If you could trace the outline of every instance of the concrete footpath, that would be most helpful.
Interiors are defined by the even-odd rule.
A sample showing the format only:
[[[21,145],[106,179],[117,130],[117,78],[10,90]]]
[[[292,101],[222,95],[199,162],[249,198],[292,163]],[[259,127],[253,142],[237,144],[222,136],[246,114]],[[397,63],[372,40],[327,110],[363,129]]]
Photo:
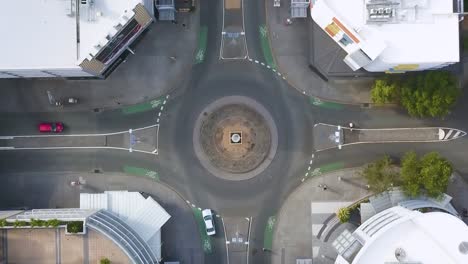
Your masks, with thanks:
[[[373,82],[373,78],[348,78],[341,80],[330,80],[326,81],[321,78],[309,68],[309,51],[311,47],[309,35],[310,28],[314,22],[310,17],[298,19],[293,19],[292,25],[286,25],[285,20],[291,17],[290,12],[290,3],[283,1],[281,7],[273,7],[273,1],[265,1],[266,7],[266,17],[271,47],[279,72],[286,76],[288,82],[294,87],[302,93],[327,101],[331,101],[354,104],[366,103],[370,103],[370,89]],[[335,59],[339,61],[341,55],[344,59],[344,53],[338,50],[338,44],[332,43],[327,46],[329,50],[322,51],[325,55],[333,52],[337,54]],[[313,41],[320,41],[324,42],[328,41],[326,34],[322,34],[320,39]]]
[[[73,111],[115,108],[147,101],[165,94],[172,90],[182,86],[189,77],[194,60],[199,28],[199,7],[193,13],[177,13],[178,24],[157,21],[150,25],[148,31],[136,46],[134,55],[130,54],[122,64],[105,80],[24,79],[0,79],[0,86],[2,94],[2,99],[0,105],[0,112],[34,112]],[[55,100],[65,100],[69,97],[77,98],[79,103],[75,105],[67,105],[61,108],[49,104],[48,90]]]
[[[346,206],[370,194],[363,181],[356,173],[360,168],[354,168],[352,169],[345,169],[310,178],[297,188],[285,201],[278,214],[273,237],[272,264],[277,264],[296,263],[296,259],[313,259],[313,263],[333,263],[327,259],[323,259],[321,255],[329,257],[337,256],[332,247],[315,236],[324,225],[329,217],[335,213],[339,208]],[[322,188],[326,185],[326,191]]]

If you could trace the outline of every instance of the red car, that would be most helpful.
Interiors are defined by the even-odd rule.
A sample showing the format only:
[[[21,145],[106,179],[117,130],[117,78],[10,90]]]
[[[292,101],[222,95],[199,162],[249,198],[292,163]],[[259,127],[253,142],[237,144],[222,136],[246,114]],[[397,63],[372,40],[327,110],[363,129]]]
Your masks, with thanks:
[[[39,126],[39,132],[44,133],[49,132],[58,133],[62,132],[64,128],[63,123],[59,122],[54,122],[52,123],[40,123]]]

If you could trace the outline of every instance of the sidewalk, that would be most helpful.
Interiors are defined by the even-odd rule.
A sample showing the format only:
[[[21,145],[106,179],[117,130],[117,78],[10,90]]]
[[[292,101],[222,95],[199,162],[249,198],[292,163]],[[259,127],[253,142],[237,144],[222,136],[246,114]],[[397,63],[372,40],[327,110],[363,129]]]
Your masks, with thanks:
[[[178,24],[156,21],[150,26],[148,31],[134,49],[135,55],[130,54],[122,64],[105,80],[74,80],[52,79],[0,79],[0,84],[3,99],[0,104],[0,112],[39,112],[62,111],[80,111],[85,110],[113,108],[134,104],[152,99],[165,94],[174,89],[182,86],[190,71],[194,61],[199,25],[199,10],[197,7],[193,13],[177,13]],[[77,105],[68,105],[60,108],[50,105],[47,92],[48,90],[56,100],[64,100],[69,97],[77,98],[79,102]]]
[[[305,92],[307,95],[317,97],[326,101],[333,101],[353,104],[370,103],[370,89],[373,81],[372,78],[363,77],[357,78],[348,77],[344,79],[330,80],[327,82],[309,68],[310,45],[311,45],[312,34],[311,29],[314,23],[311,18],[294,19],[292,25],[286,25],[285,20],[290,17],[290,5],[288,1],[283,1],[281,7],[273,7],[273,1],[266,1],[266,14],[271,46],[279,71],[286,76],[289,83],[301,92]],[[320,52],[326,57],[327,67],[343,68],[342,61],[345,55],[336,44],[324,33],[317,32],[313,37],[316,38],[313,42],[325,42],[324,46],[328,49]]]
[[[335,234],[340,232],[331,230],[328,235],[322,235],[322,238],[317,238],[319,230],[321,230],[328,218],[332,215],[339,209],[370,194],[366,187],[364,182],[355,174],[359,168],[352,168],[332,172],[319,176],[314,177],[306,181],[293,192],[287,199],[278,213],[273,236],[272,264],[296,263],[296,259],[313,259],[313,263],[332,263],[327,259],[323,259],[321,255],[334,258],[336,254],[331,246],[322,241]],[[328,190],[322,190],[318,185],[326,185]],[[340,230],[348,225],[340,225]],[[332,237],[328,241],[333,241]]]

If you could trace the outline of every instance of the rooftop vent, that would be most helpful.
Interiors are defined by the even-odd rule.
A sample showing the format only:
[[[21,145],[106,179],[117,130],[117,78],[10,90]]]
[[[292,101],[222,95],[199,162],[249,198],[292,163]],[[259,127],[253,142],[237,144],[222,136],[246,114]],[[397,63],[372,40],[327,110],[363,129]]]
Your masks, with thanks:
[[[395,251],[395,257],[399,262],[403,262],[404,261],[406,257],[406,253],[403,248],[397,248]]]
[[[468,253],[468,242],[464,241],[460,243],[459,246],[459,251],[463,254],[467,255]]]

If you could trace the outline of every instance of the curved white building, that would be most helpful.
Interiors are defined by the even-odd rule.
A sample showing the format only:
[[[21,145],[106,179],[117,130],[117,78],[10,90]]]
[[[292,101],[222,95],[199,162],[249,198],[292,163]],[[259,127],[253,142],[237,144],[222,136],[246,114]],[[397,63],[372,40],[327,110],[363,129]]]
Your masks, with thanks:
[[[375,72],[394,72],[416,71],[440,68],[459,61],[459,18],[457,12],[462,9],[462,1],[441,0],[312,0],[310,5],[311,17],[348,55],[344,58],[344,62],[354,71],[363,68],[368,71]]]
[[[437,212],[423,213],[406,209],[400,206],[396,206],[381,212],[375,215],[363,223],[352,235],[355,240],[351,244],[336,260],[335,264],[388,264],[395,263],[430,264],[461,264],[468,263],[468,226],[458,218],[448,213]]]

